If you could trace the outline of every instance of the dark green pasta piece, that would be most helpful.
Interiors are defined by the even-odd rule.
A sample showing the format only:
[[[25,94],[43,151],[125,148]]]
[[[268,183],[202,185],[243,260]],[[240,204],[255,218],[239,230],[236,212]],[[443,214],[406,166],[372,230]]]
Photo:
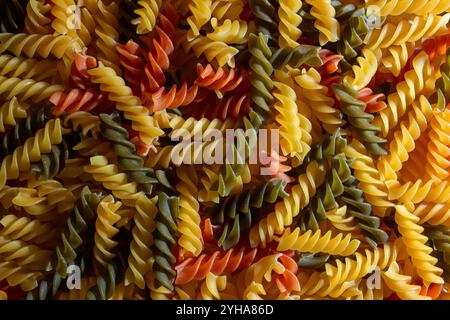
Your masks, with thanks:
[[[155,178],[155,173],[153,169],[144,166],[144,161],[140,156],[136,155],[136,147],[129,139],[128,131],[121,126],[119,114],[115,113],[111,115],[105,114],[100,114],[101,124],[101,135],[107,140],[111,142],[113,151],[117,155],[119,166],[124,169],[130,181],[136,182],[139,186],[141,190],[148,194],[152,193],[154,184],[158,182],[164,187],[169,189],[174,190],[167,177],[164,173],[164,171],[158,172]]]
[[[367,24],[367,20],[364,9],[358,9],[353,11],[350,17],[346,19],[345,18],[346,22],[343,27],[341,33],[341,37],[338,41],[337,46],[337,52],[344,57],[343,61],[341,62],[344,67],[344,71],[351,68],[352,63],[354,62],[356,57],[359,56],[360,49],[361,49],[364,43],[364,36],[368,33],[369,29]]]
[[[287,47],[279,48],[273,52],[270,62],[275,69],[281,69],[285,66],[288,65],[294,68],[298,68],[305,65],[312,67],[318,67],[323,64],[322,60],[319,54],[321,48],[317,46],[305,45],[300,45],[295,48]]]
[[[274,100],[272,93],[273,85],[273,81],[271,77],[273,70],[272,64],[269,60],[272,54],[271,50],[268,45],[268,37],[259,32],[259,35],[251,34],[249,36],[249,40],[248,44],[251,55],[249,63],[250,68],[251,98],[253,102],[252,108],[263,116],[270,114],[270,107]]]
[[[16,123],[16,126],[10,128],[3,136],[1,141],[0,150],[0,159],[2,159],[8,155],[13,153],[15,148],[19,146],[24,144],[27,139],[35,135],[38,130],[44,127],[46,123],[50,118],[48,114],[48,110],[44,108],[38,108],[31,111],[26,118],[18,120]]]
[[[67,220],[66,224],[62,230],[60,240],[56,247],[56,259],[48,269],[55,269],[64,279],[67,275],[67,266],[71,264],[77,257],[79,248],[80,248],[88,237],[90,228],[92,231],[95,225],[96,212],[100,199],[97,194],[91,192],[87,186],[82,189],[80,198],[77,202],[73,211]]]
[[[50,275],[44,279],[39,282],[38,287],[27,293],[26,300],[48,300],[55,296],[60,287],[62,282],[64,282],[58,272],[54,272]]]
[[[0,33],[20,33],[23,31],[26,14],[26,7],[29,0],[0,0]]]
[[[365,112],[366,104],[357,99],[359,93],[347,84],[341,84],[339,85],[334,85],[333,88],[335,94],[338,98],[340,103],[340,108],[343,114],[345,114],[350,124],[357,132],[358,136],[372,155],[378,156],[387,154],[386,150],[380,145],[385,143],[386,140],[376,135],[382,130],[378,127],[372,124],[374,117],[372,114]]]
[[[424,234],[431,240],[434,250],[433,255],[437,257],[438,259],[437,267],[441,268],[444,272],[442,276],[446,282],[450,282],[450,229],[444,225],[436,226],[425,225]]]
[[[63,137],[62,143],[57,145],[52,145],[50,153],[42,155],[40,161],[31,165],[31,170],[36,173],[36,177],[40,180],[46,180],[51,179],[58,175],[65,166],[65,161],[70,157],[73,152],[73,146],[76,145],[80,138],[76,135],[72,135],[69,137]]]
[[[179,212],[179,197],[170,197],[162,191],[158,196],[158,203],[159,211],[156,216],[155,221],[155,228],[153,232],[154,243],[153,252],[155,260],[153,265],[153,269],[155,280],[154,287],[158,288],[161,286],[173,291],[173,283],[177,272],[173,269],[176,259],[173,251],[177,244],[176,238],[177,228],[176,220]]]
[[[218,181],[211,186],[211,190],[218,191],[219,196],[223,197],[227,196],[235,185],[238,178],[243,172],[245,168],[245,161],[249,158],[251,150],[254,148],[259,127],[264,123],[264,117],[254,110],[251,110],[248,116],[244,117],[245,133],[243,129],[236,131],[237,141],[233,145],[229,146],[230,150],[226,153],[230,152],[231,162],[226,158],[225,164],[221,166],[219,173]],[[244,151],[238,147],[243,146]]]
[[[253,209],[260,209],[265,204],[274,204],[279,197],[284,197],[288,195],[285,190],[286,182],[277,179],[273,179],[260,184],[250,189],[244,191],[239,194],[228,197],[218,208],[213,208],[211,216],[213,223],[223,225],[223,229],[217,244],[225,250],[227,250],[237,244],[242,233],[249,230],[252,225],[257,219],[259,212]]]
[[[267,36],[271,43],[275,43],[274,35],[278,33],[278,20],[277,7],[272,4],[270,0],[249,0],[249,7],[255,18],[256,33],[261,33]],[[271,1],[274,3],[278,4],[278,1]]]
[[[322,269],[325,264],[329,261],[330,255],[328,254],[322,254],[304,253],[306,254],[301,254],[297,261],[297,263],[298,267],[302,268],[311,269]]]
[[[376,248],[378,244],[387,242],[388,236],[385,231],[379,228],[380,226],[380,218],[372,215],[372,206],[364,200],[363,191],[357,187],[358,181],[354,176],[345,183],[344,192],[341,198],[340,198],[343,203],[347,205],[347,212],[352,215],[365,236],[366,241],[374,248]]]
[[[332,158],[332,168],[327,172],[325,184],[321,186],[317,192],[317,194],[312,202],[314,212],[321,220],[326,219],[326,212],[336,208],[336,198],[340,196],[344,193],[344,183],[351,179],[352,175],[350,167],[344,154],[342,153]]]
[[[26,300],[49,300],[53,298],[61,288],[62,290],[65,286],[66,282],[61,276],[58,272],[52,271],[45,278],[41,280],[36,288],[27,293]],[[73,264],[79,267],[82,274],[85,270],[87,264],[84,256],[79,257]]]
[[[311,5],[310,5],[305,2],[303,2],[303,4],[299,14],[302,18],[302,21],[299,27],[302,31],[302,33],[308,37],[308,39],[310,39],[314,41],[314,43],[318,43],[319,36],[319,32],[318,31],[315,27],[314,25],[316,18],[310,14],[311,9]]]
[[[96,280],[96,284],[94,287],[90,288],[87,294],[87,300],[108,300],[114,295],[116,287],[120,282],[124,276],[125,268],[125,263],[119,254],[119,257],[116,258],[106,266],[106,271],[97,276]]]

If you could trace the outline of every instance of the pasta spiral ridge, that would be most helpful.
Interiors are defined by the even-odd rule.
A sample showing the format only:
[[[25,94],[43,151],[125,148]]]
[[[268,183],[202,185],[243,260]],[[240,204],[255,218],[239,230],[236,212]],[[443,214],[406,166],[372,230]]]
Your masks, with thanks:
[[[146,0],[144,1],[142,0],[137,2],[139,7],[133,11],[138,17],[131,21],[131,23],[137,26],[136,31],[137,34],[144,34],[148,33],[152,31],[155,25],[159,10],[162,4],[162,0]]]
[[[278,42],[279,42],[280,47],[288,46],[294,48],[298,46],[297,40],[299,39],[302,34],[302,32],[299,26],[303,19],[298,13],[302,6],[302,1],[282,0],[279,3],[278,16],[280,21],[278,27],[280,35]]]
[[[29,99],[36,103],[42,102],[56,92],[64,90],[64,85],[52,85],[46,82],[42,81],[35,81],[31,79],[11,78],[0,76],[0,94],[3,94],[7,99],[11,99],[15,96],[21,101]]]
[[[269,0],[249,0],[249,6],[251,11],[255,17],[255,22],[256,30],[257,34],[261,33],[267,36],[271,43],[273,42],[272,38],[274,34],[276,34],[277,29],[278,17],[276,12],[276,8],[271,4]]]
[[[255,220],[257,220],[258,212],[254,209],[259,209],[265,204],[271,204],[276,202],[279,197],[286,197],[287,193],[284,189],[286,185],[284,181],[276,179],[272,179],[264,183],[259,184],[243,192],[227,198],[220,207],[215,209],[211,219],[213,223],[219,224],[223,224],[223,230],[218,240],[218,245],[226,251],[238,243],[242,233],[250,229]]]
[[[47,34],[51,32],[49,26],[52,20],[46,16],[51,11],[51,5],[44,0],[29,0],[26,9],[27,13],[25,19],[25,29],[28,33],[43,34]]]
[[[421,134],[427,127],[427,123],[433,115],[433,107],[425,97],[426,96],[421,95],[418,102],[413,104],[413,108],[408,114],[408,119],[403,120],[400,124],[400,129],[394,131],[393,138],[389,147],[389,154],[381,157],[378,163],[378,168],[380,172],[386,180],[395,180],[397,177],[397,172],[402,168],[402,164],[409,159],[409,154],[415,147],[415,141],[419,138]]]
[[[387,154],[386,150],[381,146],[386,140],[376,135],[380,130],[373,122],[374,116],[365,111],[366,105],[365,103],[357,99],[358,93],[352,88],[345,84],[334,86],[333,89],[340,103],[340,107],[343,113],[347,116],[350,123],[357,131],[358,135],[365,144],[368,151],[376,156],[385,155]]]
[[[18,102],[16,97],[15,97],[0,106],[0,132],[4,133],[9,126],[16,126],[19,119],[27,118],[27,112],[25,108]]]
[[[200,29],[211,19],[212,9],[212,0],[192,0],[189,5],[189,8],[192,14],[191,16],[187,18],[187,22],[190,27],[188,34],[188,40],[192,40],[200,34]]]
[[[295,81],[302,89],[305,102],[308,104],[314,114],[322,124],[323,128],[329,133],[332,133],[343,124],[341,112],[333,106],[334,102],[333,98],[327,95],[328,88],[321,84],[321,77],[318,71],[311,67],[307,72],[304,68],[301,74],[295,77]]]
[[[152,256],[152,252],[150,248],[153,244],[152,232],[155,226],[154,219],[157,213],[157,209],[153,201],[142,195],[136,200],[136,212],[134,215],[133,220],[135,224],[132,231],[133,239],[130,245],[130,254],[128,260],[129,266],[125,275],[125,284],[128,285],[133,282],[137,287],[143,289],[146,284],[146,276],[151,269],[150,261]]]
[[[125,118],[132,122],[132,128],[139,133],[139,138],[145,145],[149,146],[162,134],[162,130],[156,126],[153,117],[150,116],[149,110],[142,106],[142,104],[139,98],[133,95],[131,88],[128,87],[123,79],[115,73],[113,69],[103,66],[100,62],[99,67],[89,70],[89,74],[92,78],[92,82],[100,84],[101,90],[107,93],[110,100],[116,102],[116,109],[124,113]]]
[[[27,58],[19,57],[14,57],[8,54],[4,54],[0,56],[0,75],[5,76],[16,78],[27,79],[32,79],[36,81],[48,81],[53,78],[57,77],[57,71],[55,67],[53,62],[45,61],[40,61],[36,59]]]
[[[54,56],[55,58],[60,59],[70,51],[79,48],[71,41],[73,41],[71,37],[62,35],[58,36],[46,35],[30,35],[23,33],[16,34],[8,33],[2,33],[0,36],[0,53],[7,51],[11,52],[16,56],[21,56],[23,53],[26,57],[31,58],[38,57],[46,59],[50,56]]]
[[[277,250],[281,251],[292,250],[303,252],[308,252],[317,253],[321,252],[335,255],[348,256],[353,254],[358,248],[360,244],[360,240],[352,239],[350,233],[345,236],[340,233],[333,238],[330,230],[326,234],[322,235],[320,230],[318,230],[314,233],[310,230],[300,235],[300,227],[291,232],[290,228],[287,228],[279,238],[278,243]]]
[[[177,242],[175,238],[177,231],[177,224],[176,219],[178,218],[179,210],[179,197],[170,197],[164,193],[159,193],[158,198],[158,203],[159,211],[155,219],[155,229],[153,234],[154,240],[154,245],[153,252],[155,260],[153,266],[154,278],[154,287],[156,288],[163,287],[173,292],[173,283],[176,276],[176,271],[172,268],[176,261],[176,257],[173,255],[172,251]]]
[[[340,33],[340,26],[338,22],[335,18],[336,12],[330,0],[304,0],[307,4],[311,5],[311,15],[317,19],[314,23],[315,28],[320,32],[319,39],[321,45],[325,44],[328,42],[335,42],[339,39]]]
[[[215,275],[229,274],[241,269],[245,269],[253,263],[257,254],[257,249],[249,249],[241,248],[239,249],[234,247],[226,251],[216,251],[211,255],[203,254],[195,258],[188,258],[179,264],[175,266],[176,274],[175,285],[181,285],[187,283],[193,280],[202,280],[206,278],[209,273],[213,273]]]
[[[104,138],[111,142],[113,151],[117,155],[119,164],[126,172],[129,180],[137,183],[140,188],[146,193],[148,194],[152,193],[153,188],[153,184],[158,181],[153,177],[153,170],[144,166],[144,160],[135,154],[136,149],[133,143],[128,140],[128,131],[120,125],[120,119],[117,113],[111,116],[106,114],[100,114],[101,126],[101,133]]]
[[[270,213],[251,229],[249,235],[250,245],[253,247],[260,245],[264,248],[274,237],[274,235],[282,233],[285,227],[291,225],[294,217],[298,215],[302,209],[306,207],[310,202],[310,198],[316,194],[317,187],[321,185],[324,181],[325,175],[320,165],[316,160],[307,165],[306,172],[299,176],[298,180],[298,184],[293,187],[289,196],[285,198],[281,201],[276,203],[274,211]]]
[[[178,218],[178,232],[181,234],[177,242],[184,251],[191,253],[195,256],[199,255],[203,249],[203,243],[202,232],[200,228],[201,217],[199,213],[200,207],[198,200],[198,175],[192,168],[186,169],[181,167],[177,169],[177,174],[181,181],[176,186],[177,191],[179,192],[180,202],[180,206]]]
[[[414,42],[421,38],[428,38],[434,35],[439,35],[439,33],[450,20],[450,13],[447,13],[442,16],[438,15],[417,16],[412,20],[402,20],[398,23],[386,23],[381,29],[373,29],[367,33],[365,39],[367,49],[386,48],[392,45],[400,45],[407,42]]]
[[[417,272],[420,277],[427,283],[443,283],[443,280],[440,276],[443,270],[436,266],[437,259],[430,255],[432,249],[426,243],[429,239],[423,234],[424,228],[417,224],[419,218],[414,215],[403,205],[397,205],[396,208],[395,221],[397,222],[399,231],[402,236],[404,244],[408,253],[411,258]]]
[[[95,44],[99,51],[98,57],[101,62],[107,66],[113,68],[119,75],[120,73],[119,65],[120,61],[119,56],[115,48],[119,39],[119,35],[117,28],[119,24],[118,19],[119,13],[119,9],[116,3],[112,2],[107,6],[103,0],[98,2],[98,11],[94,16],[96,24],[95,32],[97,39]]]
[[[73,211],[67,219],[66,224],[60,234],[60,240],[55,249],[56,260],[54,264],[54,268],[63,279],[67,276],[67,267],[73,263],[77,258],[78,252],[85,241],[82,237],[92,229],[91,223],[92,225],[95,220],[95,213],[100,200],[98,196],[90,191],[88,187],[86,187],[82,190],[80,198],[77,202]]]
[[[31,166],[31,163],[39,161],[41,158],[42,154],[49,153],[52,145],[61,143],[63,134],[67,131],[62,129],[60,119],[50,120],[46,123],[45,127],[37,131],[34,137],[31,137],[26,140],[23,146],[17,147],[12,154],[5,157],[2,162],[0,170],[0,187],[4,187],[8,179],[17,179],[21,171],[29,170]]]
[[[95,224],[95,232],[94,239],[95,243],[94,252],[94,259],[98,267],[102,266],[106,267],[109,262],[115,257],[115,253],[112,252],[117,245],[117,242],[112,239],[120,230],[115,226],[121,218],[118,211],[122,204],[121,202],[115,202],[113,196],[109,195],[100,201],[97,208],[97,216]]]

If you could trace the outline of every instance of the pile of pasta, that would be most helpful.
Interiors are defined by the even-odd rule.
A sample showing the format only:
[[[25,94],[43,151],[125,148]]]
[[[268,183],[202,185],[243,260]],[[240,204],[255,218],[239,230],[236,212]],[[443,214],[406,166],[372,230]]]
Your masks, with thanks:
[[[447,50],[450,45],[450,0],[11,0],[1,1],[0,26],[0,299],[183,299],[449,299],[450,276],[450,62]],[[262,131],[279,133],[279,148],[270,142],[265,162],[252,163],[249,158]],[[235,141],[226,145],[234,161],[212,162],[216,144],[224,141],[228,129],[238,134]],[[202,146],[203,162],[186,162],[184,156],[196,156],[193,148],[176,157],[181,141]],[[212,130],[223,135],[216,139],[207,139]]]

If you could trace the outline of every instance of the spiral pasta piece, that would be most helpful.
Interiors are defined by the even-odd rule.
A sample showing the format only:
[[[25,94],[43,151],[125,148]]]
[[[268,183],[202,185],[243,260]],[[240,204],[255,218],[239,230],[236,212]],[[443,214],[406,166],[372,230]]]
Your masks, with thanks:
[[[131,21],[133,25],[137,25],[136,32],[138,34],[144,34],[148,33],[152,31],[155,25],[159,10],[162,4],[162,0],[142,0],[137,2],[139,7],[133,12],[139,17]]]
[[[441,113],[435,114],[430,123],[430,129],[428,133],[429,141],[427,147],[427,162],[425,168],[428,177],[437,182],[444,180],[449,176],[448,168],[450,167],[450,163],[448,159],[450,156],[450,134],[449,136],[450,128],[450,110],[446,110]]]
[[[240,44],[246,42],[247,34],[250,27],[245,20],[234,20],[226,19],[219,25],[217,18],[213,17],[210,21],[211,25],[214,30],[206,35],[210,39],[223,42],[227,44]]]
[[[21,171],[25,171],[30,169],[31,163],[39,161],[41,158],[42,154],[49,153],[52,145],[61,143],[62,139],[62,135],[67,132],[62,127],[59,119],[48,121],[43,129],[38,130],[35,136],[26,140],[24,145],[15,149],[12,155],[9,155],[3,159],[0,169],[0,186],[2,189],[5,185],[7,180],[13,179],[17,179]]]
[[[102,183],[105,188],[112,191],[114,197],[122,201],[125,205],[133,207],[141,193],[137,191],[137,186],[135,182],[128,182],[127,175],[124,173],[119,173],[117,166],[109,163],[107,158],[103,156],[94,156],[90,158],[90,164],[84,167],[84,171],[92,175],[95,180]]]
[[[407,42],[414,42],[422,38],[428,38],[441,33],[445,30],[445,26],[450,19],[450,13],[447,13],[441,16],[437,15],[416,16],[410,21],[405,19],[400,21],[399,23],[386,23],[381,29],[373,29],[367,33],[365,40],[367,49],[386,48],[392,45],[400,45]]]
[[[404,205],[397,205],[396,210],[395,219],[398,225],[399,231],[402,235],[404,244],[418,274],[427,284],[434,283],[442,284],[443,280],[440,276],[443,270],[436,266],[437,259],[430,255],[432,249],[426,245],[428,238],[423,234],[424,228],[418,224],[419,218],[411,213]]]
[[[5,132],[6,130],[5,126],[16,126],[16,119],[22,119],[27,117],[27,113],[26,109],[24,105],[19,104],[16,97],[13,97],[12,99],[4,103],[0,108],[0,132]]]
[[[275,88],[273,95],[276,101],[273,107],[278,113],[275,118],[280,127],[280,142],[282,153],[283,155],[293,157],[297,159],[299,164],[301,164],[306,155],[311,150],[310,146],[312,139],[309,133],[311,125],[307,118],[298,113],[296,102],[297,98],[294,90],[282,82],[276,81],[274,83]]]
[[[189,25],[190,29],[187,36],[189,41],[195,39],[200,33],[200,29],[211,19],[212,9],[212,0],[191,0],[189,4],[189,8],[192,15],[186,19]]]
[[[115,255],[112,251],[117,244],[117,242],[112,239],[120,230],[114,226],[120,219],[120,216],[117,212],[123,203],[119,202],[114,202],[114,198],[111,196],[106,196],[99,204],[97,210],[97,218],[95,224],[96,225],[94,254],[95,262],[105,267],[107,264]]]
[[[47,34],[51,32],[49,26],[52,20],[46,16],[50,12],[51,8],[50,4],[43,0],[30,0],[28,3],[26,8],[27,14],[25,18],[25,29],[28,33],[43,34]]]
[[[282,0],[279,3],[278,15],[280,21],[278,27],[280,35],[278,42],[279,42],[280,47],[288,46],[294,48],[298,46],[297,40],[301,37],[302,33],[301,29],[299,27],[303,20],[303,18],[298,13],[302,6],[302,1]]]
[[[238,52],[239,50],[220,41],[215,41],[203,36],[197,36],[194,40],[190,41],[187,40],[187,35],[183,35],[181,44],[186,54],[191,50],[193,51],[196,57],[205,56],[209,63],[216,63],[220,67],[227,65],[232,68],[235,66],[235,61],[234,57]]]
[[[319,41],[322,46],[328,42],[335,42],[339,39],[340,31],[340,26],[338,22],[335,18],[336,12],[332,5],[330,0],[306,0],[305,2],[311,6],[311,15],[317,19],[314,23],[315,28],[320,31]]]
[[[29,58],[40,57],[44,59],[53,56],[58,59],[62,59],[66,55],[70,56],[72,51],[81,51],[78,44],[74,43],[72,37],[60,35],[59,36],[45,35],[29,35],[22,33],[17,34],[7,33],[2,33],[0,36],[0,53],[7,51],[11,52],[16,56],[24,55]]]
[[[353,65],[352,69],[354,76],[346,76],[344,79],[356,90],[360,90],[368,85],[371,80],[374,76],[378,68],[377,58],[374,52],[368,49],[362,49],[362,56],[357,58],[358,65]]]
[[[25,101],[29,99],[36,103],[42,102],[44,100],[49,98],[54,93],[59,91],[64,90],[64,86],[60,85],[52,85],[46,82],[42,81],[35,81],[31,79],[11,78],[0,76],[0,94],[2,94],[9,100],[16,96],[20,101]]]
[[[194,169],[184,169],[180,166],[177,170],[177,174],[181,181],[177,184],[176,188],[180,195],[180,208],[178,217],[179,221],[178,226],[178,230],[180,234],[180,238],[178,239],[178,243],[183,250],[197,256],[203,251],[203,242],[202,233],[200,227],[200,223],[201,219],[199,213],[200,206],[197,199],[198,197],[198,177]]]
[[[25,291],[29,291],[33,289],[38,286],[38,279],[42,276],[42,272],[33,271],[23,268],[13,261],[2,261],[0,264],[0,280],[6,280],[9,285],[13,287],[18,286]]]
[[[99,67],[89,70],[89,74],[92,78],[92,82],[100,84],[101,90],[107,93],[110,100],[116,102],[116,109],[120,111],[124,112],[125,118],[132,122],[132,128],[139,133],[140,140],[146,145],[152,145],[153,141],[159,137],[162,133],[162,130],[155,125],[155,121],[149,114],[149,110],[142,106],[142,104],[139,98],[133,95],[131,88],[128,87],[123,79],[115,73],[113,69],[106,67],[100,63]]]
[[[353,170],[354,177],[359,181],[358,186],[364,193],[365,199],[374,207],[373,210],[376,215],[384,216],[389,208],[393,208],[394,204],[388,200],[388,191],[386,186],[382,180],[380,173],[376,168],[375,164],[362,143],[355,139],[353,139],[351,143],[347,145],[345,151],[346,157],[355,159],[350,164],[350,166]]]
[[[177,224],[176,220],[179,213],[179,198],[174,196],[170,197],[164,193],[160,193],[158,196],[158,205],[159,211],[155,219],[155,229],[153,233],[154,239],[154,247],[153,249],[155,260],[153,267],[154,280],[152,285],[153,291],[167,290],[169,295],[174,289],[173,285],[176,275],[176,271],[172,268],[176,261],[173,250],[176,244],[175,234],[177,231]]]
[[[431,298],[427,296],[422,296],[420,293],[421,286],[411,284],[411,276],[400,274],[400,268],[396,262],[393,262],[387,271],[381,273],[384,281],[388,287],[396,293],[401,299],[406,300],[430,300]]]
[[[50,11],[54,19],[52,19],[51,25],[56,35],[66,35],[72,38],[76,37],[76,30],[75,32],[76,24],[72,16],[75,12],[76,8],[75,0],[51,0],[52,6]]]
[[[39,220],[26,217],[20,217],[16,215],[10,214],[2,217],[0,223],[3,227],[0,232],[0,236],[8,237],[13,240],[21,240],[39,245],[54,243],[57,235],[57,231],[51,223],[40,222]]]
[[[302,89],[303,93],[302,97],[304,97],[306,103],[311,109],[314,114],[321,123],[323,127],[327,132],[332,133],[340,126],[344,123],[340,111],[333,107],[334,103],[333,99],[327,95],[328,89],[324,86],[320,84],[321,80],[321,76],[317,70],[311,67],[309,70],[302,70],[302,74],[295,77],[295,81]]]
[[[298,177],[298,184],[293,187],[289,196],[280,201],[275,204],[275,210],[264,218],[255,226],[250,231],[249,238],[251,247],[255,247],[259,245],[263,247],[274,238],[274,234],[281,234],[286,226],[291,225],[293,218],[297,216],[303,208],[304,208],[309,204],[310,200],[316,193],[317,187],[321,185],[324,182],[325,174],[322,170],[317,162],[313,161],[306,167],[306,172]]]
[[[133,239],[130,245],[130,255],[128,259],[129,266],[125,275],[125,284],[127,285],[133,283],[139,288],[143,289],[146,284],[146,276],[151,269],[151,265],[150,260],[152,256],[152,252],[150,248],[153,244],[152,232],[155,226],[154,221],[157,211],[157,209],[153,201],[142,195],[136,200],[136,211],[133,218],[135,225],[132,232],[133,236]]]
[[[273,68],[269,60],[272,54],[268,44],[268,37],[260,33],[258,36],[251,34],[249,38],[249,50],[251,54],[249,65],[252,72],[250,73],[251,91],[251,98],[253,102],[253,108],[258,112],[264,115],[270,112],[270,105],[274,99],[271,93],[273,87],[273,83],[271,76],[273,72]]]
[[[330,231],[321,237],[320,229],[314,233],[310,230],[300,235],[300,229],[298,228],[291,232],[289,227],[280,237],[278,241],[278,245],[277,249],[281,251],[292,250],[303,252],[311,252],[315,253],[322,252],[335,255],[347,256],[353,254],[361,243],[355,239],[351,240],[351,234],[344,236],[340,234],[333,238]]]
[[[426,15],[429,14],[440,14],[446,12],[450,9],[450,4],[448,1],[428,0],[422,0],[416,1],[408,0],[404,1],[394,0],[370,0],[366,2],[366,6],[377,6],[380,10],[380,14],[383,16],[391,15],[392,16],[398,16],[404,14]]]
[[[427,127],[427,123],[433,115],[433,108],[429,102],[424,96],[420,96],[418,104],[413,104],[413,110],[408,113],[408,119],[401,122],[400,125],[400,129],[394,132],[392,140],[389,147],[389,154],[381,157],[378,163],[378,169],[386,180],[395,180],[397,177],[397,173],[402,167],[402,163],[408,160],[409,154],[415,147],[415,141],[419,138],[421,134]]]
[[[429,90],[434,85],[431,80],[433,72],[428,57],[425,53],[421,52],[414,59],[412,63],[413,68],[405,73],[403,82],[398,83],[396,87],[397,91],[388,96],[388,107],[380,112],[374,119],[374,125],[381,128],[381,133],[383,137],[387,136],[389,129],[395,127],[400,119],[406,111],[407,106],[411,104],[415,100],[416,96]]]
[[[51,61],[41,61],[34,59],[29,59],[21,57],[14,57],[10,55],[4,54],[0,56],[0,76],[7,76],[15,78],[28,79],[32,79],[36,81],[48,81],[53,78],[57,77],[57,71],[55,67],[55,63]]]
[[[224,252],[215,251],[211,256],[203,254],[195,258],[188,258],[176,266],[175,265],[176,275],[175,284],[179,285],[187,283],[193,280],[204,280],[210,272],[216,275],[228,274],[246,268],[251,265],[255,258],[258,249],[245,250],[245,248],[232,248]]]
[[[108,6],[102,1],[98,1],[98,11],[94,16],[96,24],[95,33],[97,35],[96,46],[99,51],[98,58],[105,66],[113,68],[116,73],[120,74],[121,72],[119,66],[119,56],[115,48],[119,40],[118,25],[119,9],[116,3],[112,1]]]

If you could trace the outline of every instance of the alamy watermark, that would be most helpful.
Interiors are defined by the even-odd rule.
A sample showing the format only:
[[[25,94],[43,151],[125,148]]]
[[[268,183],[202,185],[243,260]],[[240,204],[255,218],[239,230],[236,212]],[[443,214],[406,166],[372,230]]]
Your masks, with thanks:
[[[72,30],[76,30],[81,29],[81,12],[80,8],[76,5],[71,5],[66,8],[67,19],[66,24],[67,29]]]
[[[381,28],[383,23],[384,19],[382,19],[380,7],[379,7],[375,5],[369,5],[366,9],[366,22],[367,26],[371,29],[377,29]]]
[[[80,290],[81,288],[81,269],[79,266],[75,265],[69,265],[67,268],[67,276],[66,285],[69,290],[75,290],[73,289]]]
[[[171,162],[177,165],[184,164],[205,164],[209,165],[216,164],[260,164],[260,175],[271,175],[276,169],[279,162],[273,160],[272,154],[279,154],[279,129],[261,129],[257,130],[251,129],[245,131],[242,129],[226,129],[225,133],[221,130],[213,128],[205,131],[200,130],[196,130],[194,135],[187,129],[181,128],[173,130],[171,137],[172,141],[176,143],[170,153]]]

